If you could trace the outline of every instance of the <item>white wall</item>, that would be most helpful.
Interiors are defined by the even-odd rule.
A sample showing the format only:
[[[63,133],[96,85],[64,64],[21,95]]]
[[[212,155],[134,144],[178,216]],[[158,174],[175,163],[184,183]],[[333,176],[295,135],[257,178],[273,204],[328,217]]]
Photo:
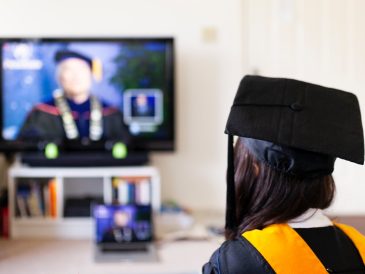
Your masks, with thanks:
[[[243,58],[241,53],[243,48],[241,15],[242,8],[239,0],[199,0],[97,0],[0,0],[0,36],[172,36],[176,38],[177,122],[177,153],[153,154],[153,163],[160,168],[162,175],[162,195],[164,199],[174,199],[187,206],[199,209],[223,209],[225,196],[225,177],[226,139],[223,133],[228,111],[239,81],[242,75]],[[216,39],[210,42],[203,39],[203,32],[207,29],[208,35],[216,32]]]
[[[364,120],[365,102],[365,1],[354,0],[247,0],[245,2],[248,7],[248,24],[244,26],[248,32],[249,70],[268,76],[279,76],[296,78],[353,92],[358,96]],[[338,160],[335,167],[334,177],[337,183],[337,196],[332,209],[336,214],[365,214],[365,167],[340,160]]]

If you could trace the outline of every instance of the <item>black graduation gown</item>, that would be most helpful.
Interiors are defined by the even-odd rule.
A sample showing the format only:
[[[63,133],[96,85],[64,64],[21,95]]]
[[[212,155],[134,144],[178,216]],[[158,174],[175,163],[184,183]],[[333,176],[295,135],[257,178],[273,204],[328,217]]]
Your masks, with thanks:
[[[365,268],[359,253],[354,245],[347,235],[336,226],[327,226],[329,227],[309,228],[296,228],[295,231],[302,237],[325,267],[329,273],[348,274],[365,274]],[[203,266],[203,274],[271,274],[275,273],[269,264],[250,242],[241,236],[235,240],[227,241],[222,244],[220,248],[215,251],[211,257],[209,262]]]
[[[18,140],[23,140],[40,141],[38,140],[61,141],[66,140],[66,135],[61,117],[58,110],[53,101],[52,102],[42,103],[35,106],[28,115],[22,127],[18,136]],[[116,108],[103,104],[102,114],[103,130],[103,134],[102,139],[107,140],[116,140],[128,143],[130,139],[129,131],[124,124],[121,112]],[[90,119],[90,111],[83,113],[72,112],[79,117],[74,117],[77,127],[82,138],[83,133],[88,136],[88,130]]]

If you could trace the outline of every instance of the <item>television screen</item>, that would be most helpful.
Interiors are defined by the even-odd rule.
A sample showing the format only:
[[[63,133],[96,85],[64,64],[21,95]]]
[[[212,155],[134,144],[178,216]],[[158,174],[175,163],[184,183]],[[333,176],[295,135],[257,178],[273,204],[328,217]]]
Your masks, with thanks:
[[[132,205],[95,205],[93,211],[96,231],[95,232],[96,237],[95,238],[97,243],[121,243],[144,242],[148,242],[152,240],[152,212],[150,206]]]
[[[36,146],[40,142],[56,142],[61,144],[69,141],[89,145],[97,142],[114,141],[122,141],[137,149],[158,150],[171,150],[174,146],[174,97],[173,74],[173,38],[96,39],[1,39],[1,61],[2,65],[1,80],[2,108],[2,142],[32,145]]]

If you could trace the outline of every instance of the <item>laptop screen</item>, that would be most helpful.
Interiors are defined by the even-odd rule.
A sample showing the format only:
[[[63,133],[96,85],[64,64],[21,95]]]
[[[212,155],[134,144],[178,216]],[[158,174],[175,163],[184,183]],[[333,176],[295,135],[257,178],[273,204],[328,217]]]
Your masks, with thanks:
[[[148,242],[152,240],[152,210],[150,205],[96,205],[93,210],[96,228],[96,241],[98,244],[103,243],[129,243]]]

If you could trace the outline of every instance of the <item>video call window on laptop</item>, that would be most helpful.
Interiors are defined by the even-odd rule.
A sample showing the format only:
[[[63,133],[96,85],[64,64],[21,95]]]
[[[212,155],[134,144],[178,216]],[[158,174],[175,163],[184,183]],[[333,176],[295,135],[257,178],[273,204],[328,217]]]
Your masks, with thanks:
[[[115,244],[119,246],[122,244],[143,243],[147,243],[152,241],[152,211],[150,205],[129,205],[96,205],[94,208],[94,215],[96,230],[96,244]]]

